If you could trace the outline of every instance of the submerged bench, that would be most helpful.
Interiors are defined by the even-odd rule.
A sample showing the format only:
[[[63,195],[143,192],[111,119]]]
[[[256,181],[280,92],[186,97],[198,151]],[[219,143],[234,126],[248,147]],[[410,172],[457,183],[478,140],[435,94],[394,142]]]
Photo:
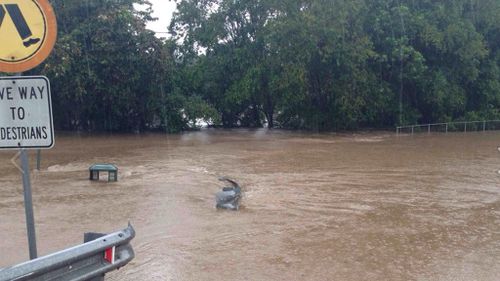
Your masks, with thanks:
[[[109,182],[118,180],[118,169],[115,165],[111,164],[93,164],[89,169],[90,175],[89,179],[98,181],[99,179],[99,173],[102,172],[108,172],[108,180]]]

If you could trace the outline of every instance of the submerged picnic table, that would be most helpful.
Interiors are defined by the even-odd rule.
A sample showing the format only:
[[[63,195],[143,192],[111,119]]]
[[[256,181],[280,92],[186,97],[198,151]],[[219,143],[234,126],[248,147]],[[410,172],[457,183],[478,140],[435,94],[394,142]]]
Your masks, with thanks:
[[[90,175],[89,179],[92,180],[99,180],[99,173],[102,172],[108,172],[108,181],[117,181],[118,179],[118,169],[115,165],[111,164],[93,164],[89,169]]]

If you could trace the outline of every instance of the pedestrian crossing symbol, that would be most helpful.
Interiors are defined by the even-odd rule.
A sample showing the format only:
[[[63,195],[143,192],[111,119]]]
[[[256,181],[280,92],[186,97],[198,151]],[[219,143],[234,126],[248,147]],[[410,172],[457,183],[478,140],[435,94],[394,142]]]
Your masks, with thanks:
[[[20,72],[28,70],[35,67],[48,57],[55,43],[57,30],[55,16],[51,6],[47,0],[0,0],[0,71],[7,72]]]

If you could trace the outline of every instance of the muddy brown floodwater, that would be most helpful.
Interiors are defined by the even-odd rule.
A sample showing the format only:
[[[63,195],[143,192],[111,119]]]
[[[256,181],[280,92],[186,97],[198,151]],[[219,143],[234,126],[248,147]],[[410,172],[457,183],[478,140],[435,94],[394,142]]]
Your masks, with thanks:
[[[85,231],[111,232],[124,228],[130,220],[138,234],[132,243],[137,256],[129,265],[109,275],[107,280],[449,280],[499,280],[500,270],[500,165],[500,133],[440,134],[395,137],[394,133],[338,134],[306,134],[264,130],[248,131],[244,130],[224,131],[208,130],[180,135],[131,135],[91,136],[58,134],[55,148],[42,153],[42,170],[32,174],[33,191],[39,255],[43,255],[81,243]],[[28,259],[21,177],[9,160],[16,152],[0,152],[0,268]],[[214,195],[220,188],[219,176],[228,176],[240,182],[245,191],[240,212],[218,211],[214,208]],[[119,167],[119,182],[88,182],[88,166],[97,162],[113,162]]]

